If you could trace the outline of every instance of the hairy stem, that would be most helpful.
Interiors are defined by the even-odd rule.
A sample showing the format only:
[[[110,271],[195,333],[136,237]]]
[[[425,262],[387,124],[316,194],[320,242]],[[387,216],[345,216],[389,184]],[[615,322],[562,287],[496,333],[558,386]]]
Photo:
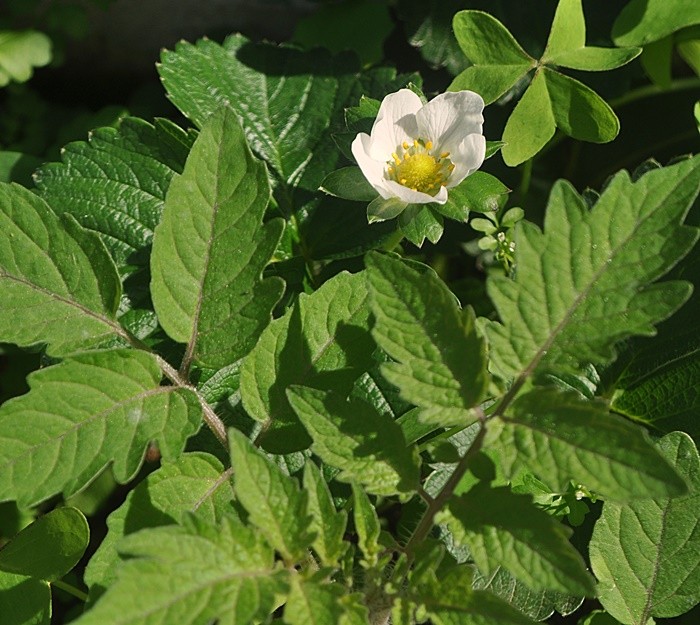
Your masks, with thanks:
[[[51,582],[51,586],[58,588],[71,595],[84,602],[88,602],[88,595],[83,591],[68,583],[61,580],[58,580]]]
[[[452,474],[436,497],[431,500],[419,523],[404,548],[404,552],[411,558],[415,550],[428,535],[432,528],[435,516],[443,507],[452,495],[458,484],[468,469],[470,463],[474,457],[481,449],[486,432],[485,419],[482,414],[479,420],[480,428],[472,444],[460,461]]]

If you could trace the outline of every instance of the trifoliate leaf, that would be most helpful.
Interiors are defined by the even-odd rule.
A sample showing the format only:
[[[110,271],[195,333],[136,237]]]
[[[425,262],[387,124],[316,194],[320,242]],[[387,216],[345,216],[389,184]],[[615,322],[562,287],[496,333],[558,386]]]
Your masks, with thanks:
[[[120,121],[118,128],[106,127],[91,131],[88,142],[73,142],[64,147],[61,152],[62,162],[46,164],[35,173],[34,178],[41,195],[57,213],[70,213],[85,227],[98,232],[123,273],[130,266],[143,266],[148,264],[148,250],[152,241],[153,231],[160,220],[167,189],[174,174],[181,173],[192,142],[191,136],[169,121],[160,118],[152,125],[138,118],[128,117]]]
[[[687,481],[690,491],[686,496],[669,499],[642,500],[624,504],[604,502],[602,515],[595,526],[590,544],[590,558],[593,571],[598,580],[598,597],[605,609],[624,625],[645,625],[650,617],[670,618],[683,614],[700,601],[700,554],[697,548],[700,538],[700,459],[693,441],[685,433],[675,432],[664,436],[658,443],[659,451]]]
[[[185,527],[171,526],[142,530],[125,538],[120,545],[120,551],[130,558],[121,566],[117,580],[90,610],[74,621],[74,625],[150,625],[155,622],[166,623],[175,621],[180,625],[207,625],[214,622],[241,625],[265,621],[276,606],[276,598],[287,592],[286,571],[276,569],[273,552],[260,534],[247,527],[234,516],[228,516],[220,526],[211,525],[195,518],[189,520]]]
[[[50,625],[52,612],[51,591],[48,582],[10,573],[0,571],[0,612],[4,622],[10,625]]]
[[[187,438],[196,431],[200,423],[200,406],[192,392],[172,386],[159,386],[162,374],[156,358],[144,352],[124,349],[82,354],[29,375],[30,392],[0,406],[0,500],[14,499],[27,504],[34,504],[60,492],[69,495],[83,488],[111,461],[117,481],[126,482],[137,472],[149,443],[156,441],[164,458],[173,459],[180,454]]]
[[[418,485],[420,461],[416,450],[407,446],[400,426],[389,416],[376,410],[371,404],[359,399],[346,400],[343,395],[302,387],[293,387],[288,390],[289,401],[314,441],[311,449],[324,463],[342,469],[335,479],[351,483],[356,482],[363,485],[369,493],[379,495],[390,495],[403,492],[414,492]]]
[[[6,85],[11,81],[24,82],[30,79],[33,73],[33,67],[40,67],[49,64],[52,58],[51,45],[51,40],[43,33],[31,30],[12,30],[8,31],[0,31],[0,88]]]
[[[49,354],[59,356],[97,345],[125,333],[114,319],[121,292],[119,277],[106,249],[96,234],[83,229],[69,215],[60,220],[38,196],[19,186],[2,184],[0,188],[0,310],[0,340],[24,346],[47,342]]]
[[[71,507],[61,507],[54,510],[40,517],[9,541],[0,551],[0,570],[51,582],[59,579],[71,571],[81,558],[89,542],[89,527],[86,519],[80,511]]]
[[[307,461],[304,466],[303,483],[304,490],[308,493],[307,508],[311,516],[310,529],[316,535],[313,541],[312,546],[325,566],[335,566],[346,550],[349,544],[343,540],[347,524],[347,512],[343,510],[337,511],[333,503],[329,488],[316,464],[312,461]]]
[[[261,438],[263,448],[276,453],[285,453],[307,448],[312,442],[290,405],[285,392],[290,385],[296,384],[348,394],[355,380],[373,366],[372,353],[375,348],[374,342],[369,334],[369,310],[365,276],[342,273],[329,280],[312,295],[301,294],[296,305],[281,318],[272,322],[262,334],[255,348],[246,358],[241,373],[241,395],[246,410],[255,419],[265,423],[268,428]]]
[[[284,623],[288,625],[361,625],[369,625],[369,615],[359,593],[348,593],[340,584],[322,584],[302,579],[298,576],[294,576],[291,581],[289,597],[284,609]]]
[[[657,451],[642,428],[608,412],[604,402],[582,400],[577,393],[564,393],[552,388],[539,388],[517,397],[507,410],[507,416],[499,426],[490,428],[489,435],[498,437],[486,444],[497,454],[499,462],[507,477],[514,477],[521,469],[531,471],[547,484],[551,491],[563,493],[571,480],[610,500],[625,501],[629,499],[679,495],[686,491],[685,483]]]
[[[568,540],[571,530],[533,505],[529,496],[512,494],[509,487],[491,487],[480,482],[467,493],[450,499],[447,511],[439,513],[441,522],[447,522],[457,542],[468,546],[475,562],[484,575],[493,574],[500,565],[534,590],[554,590],[575,595],[592,595],[594,591],[593,579],[587,574],[584,560]]]
[[[306,506],[307,494],[302,491],[296,479],[285,474],[254,447],[243,434],[235,430],[230,430],[232,464],[234,472],[234,487],[237,498],[249,514],[249,521],[259,529],[269,542],[283,557],[288,562],[296,562],[303,559],[306,548],[314,541],[314,534],[310,532],[310,519]]]
[[[381,347],[398,362],[384,364],[381,371],[387,379],[401,389],[402,397],[423,409],[422,419],[442,425],[465,424],[472,418],[469,411],[482,400],[487,382],[483,342],[476,332],[472,310],[461,311],[455,297],[441,280],[432,272],[420,273],[400,260],[374,253],[367,256],[370,304],[376,320],[373,335]]]
[[[117,565],[120,561],[117,551],[117,546],[123,537],[143,529],[180,523],[188,512],[212,523],[218,523],[231,510],[230,503],[234,495],[230,476],[217,459],[208,454],[197,452],[182,455],[174,463],[165,463],[136,486],[128,495],[126,501],[107,517],[108,533],[89,562],[85,574],[85,580],[90,588],[91,600],[95,599],[96,591],[111,586],[116,578]]]
[[[263,225],[262,221],[269,199],[269,189],[265,167],[250,153],[238,119],[230,109],[224,109],[207,122],[193,147],[182,174],[173,179],[166,197],[163,218],[155,232],[151,260],[153,302],[161,324],[170,337],[187,345],[185,358],[213,368],[225,367],[248,353],[271,318],[271,311],[283,292],[283,282],[277,278],[261,279],[262,270],[273,254],[281,236],[283,225],[282,220],[272,220]]]
[[[632,335],[653,335],[653,325],[671,314],[688,298],[690,289],[686,282],[672,281],[651,284],[683,257],[697,240],[697,229],[680,225],[700,188],[700,158],[696,157],[673,166],[649,172],[633,184],[625,171],[613,179],[592,209],[588,209],[582,197],[565,181],[556,183],[550,196],[543,232],[527,221],[520,221],[515,228],[517,272],[515,278],[491,277],[486,285],[502,322],[486,322],[493,371],[502,377],[527,377],[540,370],[577,370],[586,362],[601,363],[613,359],[615,342]]]

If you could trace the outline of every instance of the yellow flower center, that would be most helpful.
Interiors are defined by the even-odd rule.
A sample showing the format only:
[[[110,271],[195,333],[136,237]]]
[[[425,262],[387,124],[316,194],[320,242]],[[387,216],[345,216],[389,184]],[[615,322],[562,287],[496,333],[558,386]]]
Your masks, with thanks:
[[[412,146],[405,142],[392,154],[392,160],[388,162],[387,177],[412,190],[434,195],[438,192],[441,186],[445,186],[450,175],[454,169],[454,165],[450,160],[448,151],[437,155],[432,152],[433,148],[432,141],[413,140]]]

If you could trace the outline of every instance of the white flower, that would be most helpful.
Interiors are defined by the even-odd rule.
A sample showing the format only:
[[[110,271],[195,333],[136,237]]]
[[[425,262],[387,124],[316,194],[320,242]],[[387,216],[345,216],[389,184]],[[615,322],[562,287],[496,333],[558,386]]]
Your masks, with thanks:
[[[440,95],[424,105],[418,95],[406,88],[384,97],[370,135],[360,132],[352,143],[352,152],[365,177],[383,199],[397,198],[403,202],[415,204],[435,203],[443,204],[447,201],[448,189],[457,185],[481,166],[485,156],[485,139],[482,132],[484,102],[480,95],[470,91],[449,92]]]

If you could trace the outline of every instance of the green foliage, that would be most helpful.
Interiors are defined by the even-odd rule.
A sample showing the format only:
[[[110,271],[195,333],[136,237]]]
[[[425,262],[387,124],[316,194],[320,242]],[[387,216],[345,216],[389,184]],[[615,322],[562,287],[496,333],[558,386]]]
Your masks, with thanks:
[[[0,31],[0,87],[4,87],[11,81],[24,82],[30,79],[33,73],[33,68],[47,65],[52,60],[51,41],[44,33],[31,30],[24,31]]]
[[[15,85],[6,91],[12,113],[0,115],[4,146],[0,166],[0,184],[0,338],[0,618],[2,625],[153,625],[157,624],[528,625],[553,617],[588,625],[649,625],[655,619],[693,618],[700,595],[698,547],[698,342],[700,267],[697,250],[700,156],[681,157],[675,129],[696,139],[694,78],[677,78],[697,65],[696,9],[681,2],[627,2],[613,29],[618,48],[604,48],[616,9],[573,0],[493,3],[435,2],[332,1],[302,23],[296,37],[309,51],[232,35],[220,44],[206,38],[163,53],[159,72],[170,99],[196,130],[157,117],[152,123],[113,107],[75,124],[114,124],[66,146],[58,163],[47,163],[43,149],[26,149],[51,126],[68,142],[74,131]],[[485,111],[487,141],[486,158],[500,151],[509,166],[538,157],[516,173],[495,158],[451,189],[444,205],[383,200],[352,162],[351,142],[375,124],[382,98],[407,86],[425,101],[420,74],[398,75],[389,57],[422,66],[429,96],[451,87],[475,89],[496,105]],[[80,9],[32,3],[10,7],[15,18],[39,9],[70,37],[82,33]],[[634,59],[644,44],[644,68],[657,84],[649,86],[638,67],[606,74]],[[591,83],[611,104],[565,71],[599,71]],[[584,145],[613,139],[622,123],[621,148]],[[645,137],[644,155],[629,146],[634,134]],[[689,66],[670,67],[675,47]],[[630,175],[620,167],[653,156]],[[362,54],[319,52],[318,44]],[[22,137],[21,122],[42,120]],[[635,117],[644,102],[654,113]],[[662,106],[678,96],[672,115]]]
[[[249,351],[270,319],[271,310],[282,295],[283,283],[277,278],[261,280],[262,270],[274,252],[282,233],[282,220],[272,220],[263,225],[262,218],[270,196],[265,168],[249,151],[237,118],[231,111],[225,109],[210,119],[195,142],[182,174],[174,178],[166,196],[162,219],[154,234],[151,262],[153,302],[161,325],[171,338],[186,345],[186,359],[213,368],[220,368],[240,358]]]
[[[534,59],[520,45],[502,23],[488,13],[473,10],[457,12],[453,21],[457,40],[472,65],[457,76],[450,86],[451,90],[472,89],[481,95],[487,104],[495,101],[535,69],[531,82],[509,119],[503,134],[503,158],[508,165],[515,166],[533,157],[553,136],[556,128],[579,140],[601,143],[612,141],[619,133],[619,122],[613,110],[592,90],[580,82],[559,72],[556,68],[562,67],[576,70],[595,71],[610,70],[624,65],[640,54],[640,48],[624,48],[614,49],[586,46],[586,29],[581,0],[560,0],[543,55],[539,60]]]
[[[688,483],[689,491],[685,496],[671,499],[644,500],[627,504],[605,503],[600,521],[596,524],[590,546],[591,565],[599,581],[598,594],[601,602],[608,612],[625,625],[645,625],[650,617],[673,617],[684,613],[700,601],[700,560],[697,549],[698,539],[698,519],[700,515],[700,460],[694,443],[687,435],[677,432],[664,436],[658,443],[659,452],[672,464]]]

